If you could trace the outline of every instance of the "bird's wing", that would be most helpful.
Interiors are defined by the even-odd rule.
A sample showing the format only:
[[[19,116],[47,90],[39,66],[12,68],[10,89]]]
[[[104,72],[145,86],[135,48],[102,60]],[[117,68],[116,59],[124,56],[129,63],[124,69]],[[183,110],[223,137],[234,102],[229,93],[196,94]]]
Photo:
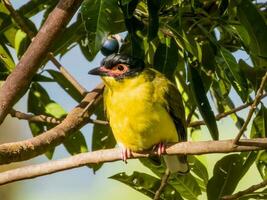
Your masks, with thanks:
[[[151,69],[150,74],[154,73],[153,84],[155,88],[154,97],[155,101],[157,101],[163,105],[167,110],[172,118],[175,124],[177,132],[181,141],[186,141],[187,139],[186,126],[185,113],[182,98],[180,93],[174,84],[173,84],[164,76],[160,73],[155,70]]]
[[[182,99],[181,95],[176,87],[172,83],[168,82],[167,87],[167,89],[165,93],[165,98],[167,102],[167,109],[173,120],[175,124],[177,132],[182,142],[187,140],[186,126],[185,113]]]

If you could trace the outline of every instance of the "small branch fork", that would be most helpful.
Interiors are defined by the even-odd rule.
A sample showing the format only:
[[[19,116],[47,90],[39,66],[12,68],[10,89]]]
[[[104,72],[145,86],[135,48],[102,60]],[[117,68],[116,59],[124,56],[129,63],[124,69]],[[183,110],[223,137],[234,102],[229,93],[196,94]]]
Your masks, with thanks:
[[[10,170],[0,173],[0,185],[2,185],[13,182],[21,180],[28,179],[45,175],[54,173],[65,170],[76,168],[90,164],[98,163],[111,162],[121,160],[121,151],[118,147],[113,149],[109,149],[77,154],[68,158],[52,161],[41,164],[32,165]],[[267,138],[257,138],[259,139],[241,140],[243,142],[249,141],[253,141],[260,144],[259,146],[242,146],[232,147],[233,140],[210,141],[190,142],[181,142],[174,144],[168,144],[166,150],[166,154],[173,155],[196,155],[216,153],[224,153],[235,152],[252,151],[264,149],[267,149]],[[151,151],[139,153],[135,153],[133,152],[130,158],[137,158],[148,157],[152,155],[158,155],[156,149],[155,151]],[[8,148],[9,144],[0,145],[0,156],[1,154],[1,147],[6,146],[5,150],[6,150],[5,158],[8,159]],[[0,157],[2,162],[3,158],[4,157]],[[33,150],[35,148],[32,144]]]
[[[241,137],[245,131],[250,121],[255,110],[261,99],[263,95],[264,87],[267,80],[267,72],[266,72],[262,79],[260,86],[256,94],[256,96],[247,116],[245,123],[244,123],[235,139],[234,138],[233,144],[236,145],[237,145]]]

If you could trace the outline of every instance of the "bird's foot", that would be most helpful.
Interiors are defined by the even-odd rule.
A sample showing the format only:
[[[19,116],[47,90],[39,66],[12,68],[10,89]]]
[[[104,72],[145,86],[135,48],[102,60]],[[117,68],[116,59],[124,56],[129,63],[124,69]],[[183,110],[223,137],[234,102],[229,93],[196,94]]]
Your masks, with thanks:
[[[166,146],[164,142],[163,142],[161,142],[155,146],[154,149],[157,150],[158,155],[161,156],[164,152],[165,154]]]
[[[132,151],[130,149],[123,146],[121,148],[121,157],[124,163],[125,162],[127,165],[127,159],[131,157],[132,153]]]

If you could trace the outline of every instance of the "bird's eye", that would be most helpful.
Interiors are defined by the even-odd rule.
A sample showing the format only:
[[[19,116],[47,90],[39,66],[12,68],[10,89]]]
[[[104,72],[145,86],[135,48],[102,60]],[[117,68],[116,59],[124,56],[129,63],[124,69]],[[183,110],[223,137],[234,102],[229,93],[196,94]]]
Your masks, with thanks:
[[[124,66],[122,65],[118,65],[117,68],[119,71],[123,71],[124,70]]]

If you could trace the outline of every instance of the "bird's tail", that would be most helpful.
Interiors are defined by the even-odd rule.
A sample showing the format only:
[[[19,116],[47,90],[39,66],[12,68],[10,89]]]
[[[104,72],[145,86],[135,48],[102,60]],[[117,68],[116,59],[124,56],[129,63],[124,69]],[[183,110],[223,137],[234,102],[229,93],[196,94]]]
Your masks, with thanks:
[[[166,155],[164,156],[163,156],[167,167],[170,171],[172,173],[179,173],[184,174],[188,172],[189,172],[189,167],[188,165],[186,156]]]

